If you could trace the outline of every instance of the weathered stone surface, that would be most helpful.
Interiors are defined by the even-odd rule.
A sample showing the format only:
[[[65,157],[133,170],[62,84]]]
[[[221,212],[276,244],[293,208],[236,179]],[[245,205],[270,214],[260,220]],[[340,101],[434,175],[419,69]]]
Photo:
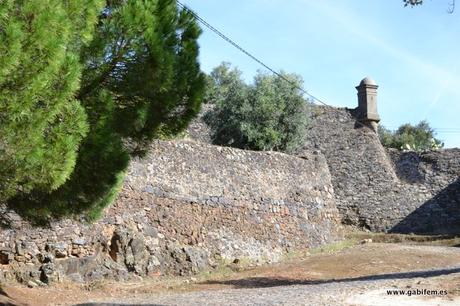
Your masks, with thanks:
[[[331,174],[335,198],[343,223],[377,231],[387,231],[442,234],[447,233],[460,233],[460,149],[452,149],[421,153],[409,152],[403,153],[393,150],[386,151],[381,145],[377,135],[373,130],[356,122],[362,114],[359,109],[336,108],[321,106],[312,106],[311,111],[312,122],[305,147],[308,151],[317,150],[324,154]],[[209,141],[209,131],[204,128],[199,130],[206,135],[189,134],[197,141]]]
[[[211,143],[211,130],[209,126],[203,121],[203,116],[209,111],[213,109],[213,104],[203,104],[202,109],[198,116],[189,124],[187,131],[187,137],[194,140],[205,143]]]
[[[460,149],[450,149],[421,153],[410,152],[404,153],[394,150],[385,150],[380,143],[377,135],[369,129],[356,124],[357,110],[331,108],[319,106],[312,109],[313,120],[306,148],[320,150],[326,157],[332,179],[337,204],[344,223],[366,228],[375,231],[392,231],[408,233],[460,233],[460,196],[459,192],[460,160]]]
[[[396,172],[402,183],[400,187],[402,208],[406,212],[410,212],[401,220],[397,220],[398,222],[391,230],[397,232],[431,233],[448,234],[460,234],[460,149],[446,149],[443,150],[419,153],[413,152],[401,152],[394,150],[389,150],[389,154],[394,162]]]
[[[64,220],[51,223],[49,228],[33,228],[12,212],[7,211],[10,229],[0,229],[0,277],[5,281],[35,282],[40,281],[47,283],[68,279],[78,282],[107,278],[125,279],[134,274],[142,276],[169,274],[185,275],[237,260],[243,260],[258,263],[278,261],[287,251],[312,247],[337,240],[341,237],[340,220],[325,159],[321,154],[305,152],[299,157],[270,152],[251,152],[184,141],[170,142],[159,141],[154,143],[148,156],[143,160],[133,160],[123,189],[114,205],[106,210],[104,217],[93,225],[70,220]]]

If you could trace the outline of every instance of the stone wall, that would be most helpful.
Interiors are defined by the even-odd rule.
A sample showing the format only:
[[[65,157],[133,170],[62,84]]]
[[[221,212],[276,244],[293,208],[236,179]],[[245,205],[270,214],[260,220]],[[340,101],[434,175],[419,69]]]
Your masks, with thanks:
[[[203,118],[206,113],[214,108],[214,104],[202,104],[201,112],[198,115],[198,116],[191,121],[186,131],[186,137],[191,140],[194,140],[199,142],[211,144],[212,142],[211,130],[209,126],[205,123]]]
[[[460,199],[458,179],[460,175],[460,150],[456,149],[422,153],[409,152],[403,153],[396,150],[386,151],[382,146],[376,133],[356,122],[357,109],[335,108],[318,106],[312,109],[312,123],[306,148],[321,151],[326,157],[331,174],[338,208],[341,214],[343,223],[357,226],[376,231],[390,231],[408,233],[412,232],[429,234],[460,233]]]
[[[452,234],[460,234],[460,149],[447,149],[443,150],[419,153],[413,152],[402,152],[395,150],[389,150],[388,152],[392,159],[396,173],[403,184],[399,191],[402,195],[400,205],[404,207],[406,216],[395,225],[391,230],[395,232],[402,232]]]
[[[337,203],[344,223],[358,226],[373,230],[381,230],[392,226],[391,221],[384,216],[381,217],[380,212],[384,214],[390,207],[381,205],[383,199],[389,195],[394,185],[398,183],[398,179],[394,171],[390,160],[380,142],[376,133],[371,130],[356,123],[357,109],[342,109],[319,106],[314,106],[311,110],[312,121],[305,148],[321,151],[326,157],[331,174]]]
[[[459,215],[460,199],[459,191],[460,161],[459,149],[443,150],[418,154],[414,152],[403,153],[394,150],[387,152],[382,146],[376,133],[369,128],[357,123],[358,109],[337,108],[322,106],[311,106],[311,123],[305,149],[319,151],[325,156],[332,179],[336,201],[343,223],[375,231],[391,231],[409,233],[460,233],[460,219]],[[198,141],[209,141],[209,130],[204,128],[205,124],[197,118],[195,126],[201,126],[200,133],[190,133],[191,137]]]
[[[145,160],[133,160],[122,191],[115,204],[106,211],[103,218],[94,224],[87,224],[69,219],[51,223],[49,228],[34,228],[10,211],[2,211],[2,223],[10,226],[0,230],[0,280],[38,281],[49,282],[69,278],[76,281],[92,280],[107,277],[123,279],[134,273],[138,275],[188,274],[233,261],[262,263],[277,261],[287,252],[299,249],[312,248],[341,238],[340,220],[333,195],[333,190],[325,159],[321,154],[305,152],[299,157],[270,152],[251,152],[184,141],[174,142],[157,141]]]
[[[356,123],[357,109],[336,108],[323,106],[317,106],[311,105],[311,122],[307,140],[304,150],[321,152],[326,158],[328,168],[331,174],[337,206],[344,224],[351,225],[378,231],[391,229],[400,220],[404,217],[405,211],[388,219],[388,212],[394,209],[399,210],[398,206],[400,196],[393,191],[400,182],[394,170],[391,160],[380,143],[377,134],[370,129]],[[201,119],[197,118],[193,125],[201,127],[199,133],[194,130],[189,132],[190,138],[199,141],[206,142],[210,141],[209,133]],[[387,205],[380,205],[384,200]]]

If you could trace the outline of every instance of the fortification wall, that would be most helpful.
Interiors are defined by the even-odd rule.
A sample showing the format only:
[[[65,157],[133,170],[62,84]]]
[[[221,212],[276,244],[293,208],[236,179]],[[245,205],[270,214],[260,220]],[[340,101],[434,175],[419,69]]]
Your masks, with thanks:
[[[355,225],[373,230],[382,230],[392,226],[392,222],[378,212],[386,212],[391,206],[382,207],[381,200],[389,194],[398,181],[390,160],[380,142],[377,135],[370,129],[357,124],[355,117],[357,110],[317,106],[312,106],[311,113],[312,120],[305,149],[320,150],[326,157],[331,174],[338,208],[339,208],[344,224]]]
[[[242,262],[273,262],[278,260],[287,252],[298,249],[312,248],[341,238],[340,220],[333,195],[333,190],[324,155],[305,152],[299,157],[270,152],[252,152],[185,141],[173,142],[157,141],[145,159],[133,161],[121,193],[114,205],[107,210],[103,218],[94,224],[65,220],[51,223],[49,228],[34,228],[10,211],[2,211],[2,223],[9,227],[0,230],[0,280],[7,281],[14,279],[25,282],[32,280],[50,282],[67,278],[77,281],[92,280],[107,277],[123,279],[134,273],[138,275],[182,274],[192,273],[238,259]]]
[[[409,152],[405,153],[394,150],[386,151],[382,146],[375,132],[356,123],[357,110],[315,106],[312,110],[312,122],[305,148],[320,150],[326,157],[331,174],[338,208],[344,223],[366,228],[375,231],[385,231],[441,234],[448,233],[460,233],[460,195],[458,179],[460,175],[460,150],[455,149],[421,153]]]
[[[460,149],[446,149],[444,150],[418,153],[414,152],[401,152],[397,150],[388,150],[394,165],[396,173],[402,184],[400,190],[394,190],[403,195],[399,203],[405,210],[405,217],[396,224],[391,230],[395,232],[402,232],[452,234],[460,234]]]
[[[311,123],[307,140],[304,149],[320,151],[326,158],[328,167],[331,174],[337,206],[343,223],[375,231],[384,231],[444,234],[445,233],[460,233],[460,190],[459,182],[460,170],[460,154],[459,149],[443,150],[421,153],[384,150],[377,135],[374,131],[357,123],[358,109],[337,108],[322,106],[311,106]],[[189,133],[191,138],[199,141],[210,142],[209,130],[199,118],[194,123],[195,129]]]

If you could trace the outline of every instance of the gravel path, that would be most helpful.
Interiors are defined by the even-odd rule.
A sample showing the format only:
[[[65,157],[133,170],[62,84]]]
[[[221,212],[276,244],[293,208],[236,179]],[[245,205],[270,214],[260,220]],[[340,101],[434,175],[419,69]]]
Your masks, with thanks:
[[[232,270],[222,274],[217,273],[195,277],[144,279],[127,282],[109,282],[95,283],[89,287],[72,284],[58,284],[52,287],[29,288],[22,286],[5,287],[6,292],[13,300],[24,304],[45,306],[56,305],[91,305],[95,306],[134,305],[287,305],[316,305],[397,306],[460,305],[460,247],[428,246],[380,243],[368,243],[355,246],[331,253],[320,253],[271,265],[262,266],[240,271]],[[388,295],[387,290],[447,290],[447,296],[440,297],[416,294],[409,296]]]
[[[440,290],[443,282],[449,279],[460,277],[460,266],[443,269],[419,272],[400,273],[378,276],[363,280],[348,280],[334,281],[318,284],[279,286],[266,288],[232,289],[169,294],[153,295],[141,295],[130,297],[120,300],[112,300],[96,301],[92,304],[80,304],[83,305],[118,305],[122,304],[139,305],[239,305],[351,305],[370,305],[374,306],[383,305],[460,305],[460,297],[449,296],[443,298],[422,296],[388,296],[385,289],[419,289]]]

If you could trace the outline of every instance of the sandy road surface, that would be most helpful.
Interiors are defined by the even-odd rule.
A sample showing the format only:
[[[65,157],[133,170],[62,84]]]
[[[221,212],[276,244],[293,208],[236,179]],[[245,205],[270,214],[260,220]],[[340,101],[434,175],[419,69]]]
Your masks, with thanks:
[[[124,283],[102,283],[82,286],[63,284],[48,288],[5,287],[5,291],[16,301],[32,305],[109,305],[126,304],[137,305],[141,304],[154,305],[393,305],[460,305],[460,247],[418,246],[398,244],[371,243],[356,246],[332,253],[321,253],[291,260],[275,265],[259,267],[239,272],[229,271],[199,276],[195,278],[163,278]],[[403,290],[410,291],[411,296],[388,294],[386,290]],[[417,290],[426,293],[417,295]],[[440,294],[433,294],[436,289]]]

